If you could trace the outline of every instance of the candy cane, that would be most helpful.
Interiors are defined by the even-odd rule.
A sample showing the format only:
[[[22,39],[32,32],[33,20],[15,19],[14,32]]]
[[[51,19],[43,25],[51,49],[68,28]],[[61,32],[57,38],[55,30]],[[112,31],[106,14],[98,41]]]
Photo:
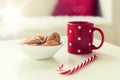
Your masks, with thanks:
[[[84,61],[79,64],[71,69],[65,70],[63,69],[64,65],[63,64],[59,65],[58,69],[57,70],[60,74],[69,75],[70,75],[78,71],[84,67],[88,64],[95,60],[97,57],[96,55],[92,55],[92,56],[88,58]]]

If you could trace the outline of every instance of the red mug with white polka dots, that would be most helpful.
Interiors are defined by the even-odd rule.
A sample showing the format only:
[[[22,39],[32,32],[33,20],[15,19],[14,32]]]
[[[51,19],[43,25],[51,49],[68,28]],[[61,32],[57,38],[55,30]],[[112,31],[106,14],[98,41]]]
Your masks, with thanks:
[[[98,28],[95,28],[93,23],[84,21],[72,21],[74,22],[69,22],[67,25],[67,32],[68,46],[68,52],[72,54],[79,54],[77,55],[82,54],[87,54],[92,53],[92,50],[97,49],[98,49],[103,45],[104,39],[104,34],[102,30]],[[93,43],[93,38],[94,40],[93,34],[94,36],[94,31],[98,31],[101,35],[101,42],[99,46],[95,46]]]

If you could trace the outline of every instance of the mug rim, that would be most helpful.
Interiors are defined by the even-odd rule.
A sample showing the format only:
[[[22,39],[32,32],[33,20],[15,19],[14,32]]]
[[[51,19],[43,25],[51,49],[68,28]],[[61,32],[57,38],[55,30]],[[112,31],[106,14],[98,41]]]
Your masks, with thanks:
[[[84,21],[71,21],[69,22],[68,23],[68,24],[77,25],[82,24],[93,25],[93,23],[92,22]]]

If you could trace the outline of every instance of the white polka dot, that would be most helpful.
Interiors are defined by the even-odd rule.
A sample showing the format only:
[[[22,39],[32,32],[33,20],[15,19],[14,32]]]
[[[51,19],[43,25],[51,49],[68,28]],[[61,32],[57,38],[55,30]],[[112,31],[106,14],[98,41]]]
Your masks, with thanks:
[[[91,30],[89,30],[89,33],[91,33]]]
[[[72,43],[69,43],[69,46],[72,46]]]
[[[91,43],[89,43],[89,46],[91,46]]]
[[[78,29],[81,29],[81,26],[78,26]]]
[[[69,30],[69,33],[72,33],[72,30]]]
[[[80,53],[81,51],[82,50],[78,49],[77,52]]]
[[[78,37],[78,40],[81,40],[81,37]]]

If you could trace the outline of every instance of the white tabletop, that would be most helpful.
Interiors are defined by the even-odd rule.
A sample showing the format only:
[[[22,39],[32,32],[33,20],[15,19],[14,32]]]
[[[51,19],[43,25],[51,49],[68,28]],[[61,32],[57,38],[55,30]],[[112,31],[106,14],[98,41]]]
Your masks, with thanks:
[[[76,73],[72,75],[68,75],[68,76],[58,74],[58,73],[56,70],[59,64],[63,63],[66,67],[70,67],[70,68],[81,62],[82,58],[86,57],[84,56],[79,55],[81,56],[72,55],[67,52],[67,48],[66,43],[62,48],[53,58],[46,60],[33,60],[24,55],[17,47],[16,44],[17,41],[15,40],[10,40],[6,41],[0,41],[0,80],[120,80],[120,47],[115,46],[111,44],[105,42],[103,46],[99,50],[93,51],[92,55],[93,54],[99,55],[98,56],[98,58],[92,63],[88,65],[84,68]]]

